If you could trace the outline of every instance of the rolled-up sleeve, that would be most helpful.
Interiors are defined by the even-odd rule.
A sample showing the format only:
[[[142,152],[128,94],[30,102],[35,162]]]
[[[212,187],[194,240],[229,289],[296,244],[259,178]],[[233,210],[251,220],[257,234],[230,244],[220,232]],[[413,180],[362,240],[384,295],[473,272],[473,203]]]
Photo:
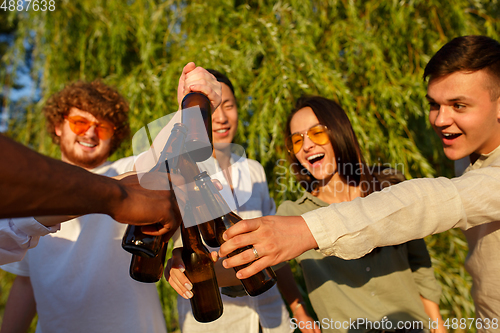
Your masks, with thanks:
[[[59,225],[51,227],[44,226],[33,218],[19,218],[15,219],[0,219],[0,265],[22,260],[27,250],[36,246],[40,237],[59,230]]]

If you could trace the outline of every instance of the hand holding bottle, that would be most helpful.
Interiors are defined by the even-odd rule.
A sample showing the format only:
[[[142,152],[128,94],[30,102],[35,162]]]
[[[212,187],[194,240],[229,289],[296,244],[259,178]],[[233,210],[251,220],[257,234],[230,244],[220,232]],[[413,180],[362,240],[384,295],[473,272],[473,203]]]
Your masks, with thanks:
[[[181,257],[182,248],[177,248],[172,251],[172,256],[167,263],[164,274],[166,279],[176,292],[185,299],[188,299],[192,297],[192,286],[191,282],[184,273],[185,271],[185,267]],[[215,270],[219,287],[224,287],[241,285],[240,281],[236,277],[234,269],[225,269],[222,265],[222,259],[219,259],[216,251],[210,253],[214,262]]]
[[[190,299],[193,295],[191,291],[192,289],[192,284],[191,282],[184,273],[185,269],[184,263],[181,255],[182,251],[182,247],[176,248],[172,251],[172,257],[168,261],[165,270],[164,274],[166,279],[175,291],[181,296],[186,299]],[[217,254],[213,251],[211,254],[213,262],[217,262],[218,258]]]
[[[180,106],[184,96],[191,92],[201,92],[209,98],[212,108],[212,112],[218,107],[221,102],[221,84],[217,81],[213,75],[201,67],[197,67],[194,62],[190,62],[184,67],[179,80],[177,97],[178,95],[178,105]]]
[[[192,288],[190,301],[193,315],[196,320],[200,322],[210,322],[215,320],[221,316],[223,312],[223,306],[214,267],[213,259],[209,252],[203,243],[197,226],[185,227],[183,222],[181,225],[181,233],[183,245],[181,256],[185,266],[185,273],[191,282]],[[184,222],[192,219],[192,215],[187,209],[184,218]]]
[[[249,266],[237,272],[238,279],[245,279],[255,274],[265,268],[295,258],[309,249],[314,249],[319,247],[306,223],[302,217],[298,216],[265,216],[259,218],[244,220],[234,225],[224,233],[225,243],[221,245],[219,252],[219,256],[225,256],[242,247],[247,246],[253,247],[258,254],[258,260],[254,251],[250,249],[224,260],[223,264],[225,268],[235,267],[251,263]]]

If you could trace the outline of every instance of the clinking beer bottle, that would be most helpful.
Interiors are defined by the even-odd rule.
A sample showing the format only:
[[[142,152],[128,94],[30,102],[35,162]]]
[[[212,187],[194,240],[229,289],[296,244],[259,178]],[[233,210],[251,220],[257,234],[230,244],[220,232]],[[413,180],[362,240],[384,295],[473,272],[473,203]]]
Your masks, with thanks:
[[[181,160],[181,156],[183,152],[193,150],[189,153],[189,157],[195,161],[204,161],[212,155],[213,149],[211,144],[212,136],[211,106],[210,101],[204,94],[192,92],[186,95],[183,100],[181,105],[182,109],[199,106],[203,123],[199,123],[200,117],[194,117],[192,112],[185,112],[182,116],[182,123],[176,124],[172,130],[171,134],[160,156],[156,165],[149,171],[168,172],[167,160],[177,168],[177,162]],[[146,235],[141,232],[141,226],[128,225],[122,240],[122,248],[131,253],[140,256],[147,256],[153,258],[159,253],[162,245],[161,237]],[[184,163],[182,169],[191,168],[186,171],[185,179],[191,179],[200,172],[194,162],[192,163]],[[205,131],[208,135],[204,136]],[[169,157],[173,157],[171,161]]]
[[[188,177],[185,179],[191,179],[200,172],[195,163],[191,161],[192,155],[200,161],[204,160],[211,156],[213,149],[211,145],[212,136],[211,123],[211,107],[209,99],[204,95],[200,93],[190,93],[184,97],[182,104],[183,109],[198,105],[201,111],[204,124],[198,124],[199,118],[189,116],[189,111],[182,115],[182,123],[175,124],[167,142],[159,158],[157,164],[150,170],[158,172],[168,172],[169,168],[167,162],[172,165],[172,169],[179,170],[180,164],[184,163],[183,168]],[[122,240],[122,248],[133,254],[130,270],[131,275],[138,277],[143,269],[148,269],[148,275],[156,264],[156,273],[160,270],[159,265],[163,266],[164,262],[161,258],[165,246],[161,236],[154,236],[143,234],[139,226],[128,225]],[[193,153],[183,154],[190,149],[196,151]],[[208,135],[208,143],[207,136],[202,134],[205,130]],[[184,154],[185,158],[181,158]]]
[[[147,235],[141,232],[141,226],[128,225],[122,240],[122,248],[131,253],[138,256],[144,256],[152,258],[156,257],[162,248],[162,237]],[[166,161],[169,156],[173,156],[172,160],[176,160],[182,151],[187,132],[186,127],[182,124],[176,124],[173,128],[167,143],[158,160],[157,164],[152,168],[150,172],[168,172],[168,166]]]
[[[162,242],[161,237],[157,236],[146,235],[141,232],[141,226],[129,225],[126,230],[126,231],[122,240],[122,248],[131,253],[135,256],[142,257],[147,257],[152,258],[156,257],[159,253],[162,246]]]
[[[210,216],[215,217],[214,221],[214,225],[219,246],[224,243],[222,236],[227,229],[236,223],[242,220],[239,216],[230,210],[227,204],[219,192],[212,183],[210,178],[206,172],[202,172],[194,179],[206,206],[206,209],[210,212]],[[277,279],[273,269],[269,267],[248,278],[240,280],[249,296],[257,296],[270,289],[276,283]],[[228,257],[236,255],[244,251],[253,248],[250,246],[246,246],[230,253]],[[251,263],[235,267],[234,268],[236,272],[250,265]]]
[[[195,319],[200,322],[210,322],[215,320],[221,316],[223,312],[223,306],[217,281],[214,269],[214,264],[207,249],[203,244],[196,225],[186,228],[182,222],[181,227],[181,232],[183,244],[182,257],[185,267],[185,274],[193,285],[192,291],[193,296],[190,300],[193,314]],[[186,208],[186,214],[190,212]]]
[[[172,173],[177,173],[182,175],[185,180],[194,180],[196,176],[200,175],[200,171],[196,163],[192,159],[191,155],[187,153],[183,153],[179,158],[175,160],[169,161],[169,165],[171,164],[175,164],[175,166],[172,166]],[[198,225],[199,231],[203,237],[205,243],[211,247],[217,247],[219,246],[216,239],[215,230],[213,225],[213,221],[209,221]],[[192,212],[196,215],[195,220],[203,220],[207,213],[199,210]],[[195,202],[201,201],[202,198],[199,196],[199,192],[190,191],[190,195],[195,197]],[[190,183],[191,187],[195,187],[193,183]]]
[[[183,111],[182,116],[182,123],[186,125],[189,129],[185,144],[185,151],[189,153],[193,161],[200,162],[207,160],[213,154],[212,139],[212,118],[211,103],[207,96],[199,92],[191,92],[184,97],[181,103],[181,107]],[[200,117],[196,116],[193,112],[184,111],[184,110],[195,106],[199,106],[203,123],[199,122]]]
[[[168,244],[169,243],[163,241],[159,252],[156,256],[152,258],[144,256],[134,254],[132,257],[129,273],[132,278],[137,281],[147,283],[154,283],[160,280],[162,276],[165,262]]]

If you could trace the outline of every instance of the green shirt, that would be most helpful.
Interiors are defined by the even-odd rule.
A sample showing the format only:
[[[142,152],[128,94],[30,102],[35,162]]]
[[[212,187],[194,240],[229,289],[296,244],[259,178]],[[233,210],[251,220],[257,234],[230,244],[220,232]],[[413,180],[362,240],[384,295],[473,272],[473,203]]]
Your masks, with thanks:
[[[325,256],[314,250],[309,250],[297,258],[302,268],[310,300],[317,315],[323,332],[366,332],[366,329],[357,330],[352,327],[334,329],[336,322],[355,321],[359,318],[373,322],[391,321],[394,329],[399,321],[421,321],[427,329],[429,320],[424,310],[420,295],[439,304],[441,289],[434,276],[429,255],[424,241],[420,239],[399,245],[377,248],[362,258],[351,260],[345,260],[332,256]],[[298,216],[315,209],[328,206],[328,204],[306,192],[301,198],[294,202],[285,200],[279,207],[276,215],[289,216]]]

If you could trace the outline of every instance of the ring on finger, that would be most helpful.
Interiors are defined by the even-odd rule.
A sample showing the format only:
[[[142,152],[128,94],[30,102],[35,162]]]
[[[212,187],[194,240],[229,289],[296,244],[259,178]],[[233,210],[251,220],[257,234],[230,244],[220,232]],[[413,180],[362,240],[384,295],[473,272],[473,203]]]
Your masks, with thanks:
[[[253,252],[256,260],[257,259],[259,258],[259,255],[255,247],[253,245],[252,248]]]

